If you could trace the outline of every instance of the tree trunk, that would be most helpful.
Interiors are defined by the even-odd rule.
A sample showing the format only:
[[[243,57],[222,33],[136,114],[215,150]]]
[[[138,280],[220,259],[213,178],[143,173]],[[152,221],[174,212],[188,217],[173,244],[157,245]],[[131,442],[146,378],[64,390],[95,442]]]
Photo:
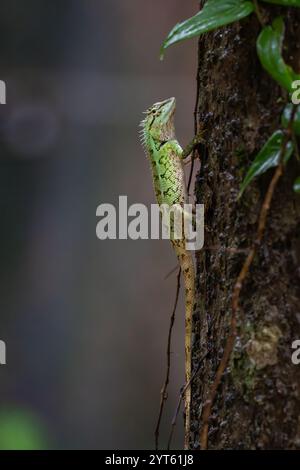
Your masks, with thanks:
[[[205,248],[197,256],[197,307],[194,314],[193,371],[198,370],[192,385],[192,420],[190,438],[191,449],[199,448],[200,436],[203,429],[203,409],[221,359],[228,335],[232,311],[231,303],[234,284],[256,234],[259,212],[274,170],[270,170],[250,185],[241,199],[237,201],[239,186],[251,162],[272,132],[280,126],[281,112],[288,98],[262,68],[256,53],[256,40],[261,27],[255,15],[242,21],[201,37],[199,43],[199,100],[198,123],[206,129],[206,148],[201,157],[201,168],[196,183],[197,203],[205,203]],[[292,190],[293,182],[300,173],[299,163],[293,156],[276,188],[267,220],[265,234],[242,288],[237,318],[237,335],[234,348],[214,401],[208,424],[208,449],[300,449],[300,367],[291,362],[293,340],[300,339],[300,237],[300,198]],[[298,8],[289,9],[263,4],[268,20],[282,12],[286,18],[285,58],[299,73],[300,55],[300,13]],[[245,248],[245,254],[228,249]]]

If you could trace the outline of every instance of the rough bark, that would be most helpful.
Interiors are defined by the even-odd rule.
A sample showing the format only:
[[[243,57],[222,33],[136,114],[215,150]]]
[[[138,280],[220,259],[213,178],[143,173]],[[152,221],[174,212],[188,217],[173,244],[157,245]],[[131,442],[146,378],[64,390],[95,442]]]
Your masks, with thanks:
[[[196,182],[197,202],[205,204],[206,223],[205,248],[197,257],[197,308],[194,315],[193,365],[195,371],[203,354],[209,351],[193,383],[191,439],[191,448],[199,448],[199,437],[202,426],[202,410],[223,353],[230,322],[232,289],[246,254],[227,252],[224,248],[248,248],[254,240],[260,207],[272,175],[272,170],[251,185],[241,200],[236,201],[240,183],[256,153],[279,124],[281,112],[287,97],[262,68],[257,57],[255,43],[261,27],[254,14],[247,19],[201,38],[199,50],[199,122],[206,130],[207,146],[202,155],[202,166]],[[288,165],[276,190],[267,222],[266,232],[241,293],[238,321],[238,335],[230,361],[218,390],[209,423],[208,449],[300,449],[300,366],[293,365],[291,358],[293,341],[300,338],[300,198],[292,192],[293,181],[300,173],[299,163],[294,159]],[[285,59],[300,72],[300,9],[284,9],[267,4],[263,8],[271,17],[283,11],[286,19]],[[221,245],[221,250],[209,249]]]

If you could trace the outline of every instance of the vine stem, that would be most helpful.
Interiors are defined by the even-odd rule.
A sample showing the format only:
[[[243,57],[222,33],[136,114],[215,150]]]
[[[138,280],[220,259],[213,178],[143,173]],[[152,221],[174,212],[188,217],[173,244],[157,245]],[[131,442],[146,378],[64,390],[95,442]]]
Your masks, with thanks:
[[[255,8],[255,12],[259,22],[260,22],[261,26],[263,27],[265,26],[265,22],[261,13],[260,7],[259,6],[257,0],[253,0],[254,8]]]
[[[266,193],[259,216],[256,237],[242,267],[234,285],[232,296],[232,309],[229,334],[226,343],[223,355],[218,368],[207,399],[204,405],[202,419],[203,423],[200,438],[201,450],[207,450],[208,446],[208,437],[209,421],[214,400],[223,375],[228,365],[229,360],[234,347],[235,341],[237,334],[237,317],[239,306],[240,294],[245,280],[249,273],[249,271],[258,249],[260,246],[265,232],[268,214],[270,209],[275,190],[280,179],[283,174],[283,160],[288,143],[293,133],[292,128],[295,112],[295,107],[291,116],[286,134],[280,151],[279,164],[274,173]]]
[[[270,208],[270,204],[277,184],[283,172],[283,166],[281,163],[277,168],[270,183],[265,200],[263,204],[259,220],[259,227],[256,240],[251,249],[246,259],[235,283],[232,296],[232,311],[229,336],[228,337],[223,355],[207,400],[204,406],[203,413],[203,426],[200,441],[202,451],[207,449],[208,441],[208,431],[209,419],[211,414],[211,410],[216,394],[217,390],[227,366],[230,357],[232,352],[237,334],[237,313],[239,306],[240,293],[242,289],[243,285],[255,256],[257,249],[261,242],[264,232],[268,212]]]
[[[171,428],[168,441],[168,445],[167,450],[170,450],[173,435],[181,405],[185,395],[186,390],[191,386],[195,378],[199,372],[200,371],[200,367],[202,363],[209,353],[211,351],[207,351],[202,357],[199,361],[197,368],[194,372],[190,379],[181,390],[180,393],[177,405],[171,425]]]
[[[181,269],[179,267],[177,277],[177,284],[175,300],[170,322],[167,345],[167,353],[166,351],[167,359],[167,367],[165,379],[161,392],[160,406],[159,411],[157,422],[155,430],[155,450],[158,450],[159,442],[159,437],[161,421],[165,403],[167,399],[167,391],[170,377],[171,361],[171,347],[172,333],[175,320],[175,316],[179,297],[180,289],[180,285]]]
[[[196,80],[196,97],[194,111],[194,135],[195,139],[198,134],[198,111],[199,105],[200,83],[200,61],[199,61],[197,69]],[[188,181],[187,190],[189,197],[190,195],[190,188],[194,169],[194,165],[197,154],[198,153],[197,148],[194,148],[192,153],[191,162],[191,167]],[[198,52],[199,54],[201,36],[200,35],[198,42]]]
[[[294,132],[293,133],[292,137],[295,150],[296,159],[297,159],[299,163],[300,161],[299,149],[298,145],[297,138]]]

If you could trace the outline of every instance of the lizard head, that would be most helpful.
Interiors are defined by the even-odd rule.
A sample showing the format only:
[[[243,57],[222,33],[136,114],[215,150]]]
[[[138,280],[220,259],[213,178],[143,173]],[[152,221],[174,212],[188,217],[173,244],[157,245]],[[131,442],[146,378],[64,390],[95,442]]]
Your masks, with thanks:
[[[174,123],[174,115],[176,104],[175,98],[169,98],[167,100],[153,104],[146,112],[146,117],[142,122],[142,126],[145,132],[151,135],[154,140],[160,142],[165,142],[170,140],[175,137]]]

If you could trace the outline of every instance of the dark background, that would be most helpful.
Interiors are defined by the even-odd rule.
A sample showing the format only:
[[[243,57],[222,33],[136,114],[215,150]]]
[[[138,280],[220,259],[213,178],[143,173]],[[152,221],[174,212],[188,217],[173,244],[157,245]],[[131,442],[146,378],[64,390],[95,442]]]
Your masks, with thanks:
[[[7,366],[0,366],[0,448],[84,448],[117,449],[152,448],[154,428],[158,410],[160,390],[164,374],[167,330],[175,293],[176,275],[164,280],[165,276],[177,263],[168,241],[99,241],[96,237],[96,207],[103,202],[117,204],[119,195],[128,195],[128,202],[150,205],[154,200],[149,166],[138,139],[138,124],[145,109],[154,102],[172,96],[177,98],[177,135],[184,146],[193,134],[193,111],[196,92],[196,40],[168,49],[164,63],[159,61],[159,47],[173,24],[197,12],[198,2],[119,0],[2,0],[0,7],[0,78],[7,84],[7,104],[0,107],[0,187],[1,191],[0,272],[0,338],[7,344]],[[182,299],[179,307],[172,354],[173,366],[170,395],[163,435],[168,431],[180,388],[183,383],[183,335],[184,313]],[[175,446],[182,447],[181,422],[175,438]]]

